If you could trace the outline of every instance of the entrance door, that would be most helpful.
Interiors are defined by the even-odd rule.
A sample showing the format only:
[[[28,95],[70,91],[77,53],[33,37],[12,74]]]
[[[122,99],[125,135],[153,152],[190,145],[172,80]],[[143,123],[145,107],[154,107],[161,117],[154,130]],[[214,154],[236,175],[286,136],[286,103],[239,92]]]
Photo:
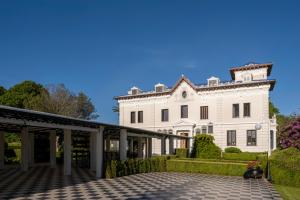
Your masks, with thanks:
[[[187,144],[185,138],[184,140],[180,140],[180,148],[187,148]],[[180,133],[181,136],[188,136],[188,133],[184,132]]]

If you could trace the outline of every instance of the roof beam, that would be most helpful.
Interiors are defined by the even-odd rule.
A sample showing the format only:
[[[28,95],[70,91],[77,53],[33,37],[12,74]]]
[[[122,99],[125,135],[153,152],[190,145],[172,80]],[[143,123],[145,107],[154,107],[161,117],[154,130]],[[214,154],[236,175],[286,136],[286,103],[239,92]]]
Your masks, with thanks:
[[[50,123],[41,122],[25,120],[17,119],[6,118],[0,117],[0,123],[13,124],[23,126],[41,127],[46,128],[61,129],[65,129],[83,131],[92,132],[96,132],[99,130],[95,128],[94,128],[78,126],[70,125],[65,125]]]

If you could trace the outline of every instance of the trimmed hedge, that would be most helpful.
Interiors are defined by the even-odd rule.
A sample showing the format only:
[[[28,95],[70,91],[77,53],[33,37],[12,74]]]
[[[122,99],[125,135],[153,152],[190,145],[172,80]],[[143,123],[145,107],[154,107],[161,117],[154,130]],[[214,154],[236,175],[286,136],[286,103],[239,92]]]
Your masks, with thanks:
[[[287,149],[274,151],[269,159],[270,165],[270,172],[272,181],[276,184],[279,184],[291,186],[300,187],[300,150],[292,147]]]
[[[226,148],[225,149],[225,153],[242,153],[242,152],[239,148],[233,147],[228,147]]]
[[[167,160],[167,171],[174,172],[184,172],[197,173],[212,174],[221,175],[238,176],[242,176],[246,169],[247,165],[242,163],[236,163],[216,162],[205,161],[191,160],[181,160],[177,159],[173,160]]]
[[[221,150],[218,146],[214,144],[214,137],[210,135],[206,134],[200,134],[195,136],[194,137],[193,148],[192,150],[191,157],[196,158],[212,159],[216,159],[221,158]]]
[[[130,159],[125,161],[121,161],[113,160],[109,162],[106,163],[105,176],[105,178],[112,178],[124,176],[141,173],[156,172],[165,172],[166,170],[166,160],[172,158],[169,156],[159,156],[161,157],[156,157],[144,159]]]
[[[175,155],[179,158],[185,158],[189,157],[189,149],[185,148],[179,148],[175,149]]]
[[[223,154],[223,159],[228,160],[237,160],[248,161],[252,161],[257,160],[259,156],[264,156],[267,154],[265,153],[261,153],[247,152],[244,152],[240,153],[223,153],[222,156]]]

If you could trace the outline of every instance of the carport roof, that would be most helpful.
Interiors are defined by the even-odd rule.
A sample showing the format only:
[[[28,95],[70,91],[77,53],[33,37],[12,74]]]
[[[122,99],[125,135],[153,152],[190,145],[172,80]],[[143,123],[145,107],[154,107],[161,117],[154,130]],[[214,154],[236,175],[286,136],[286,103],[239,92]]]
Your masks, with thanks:
[[[147,135],[157,137],[168,136],[172,136],[178,138],[187,138],[189,137],[162,133],[141,129],[123,126],[116,125],[94,121],[87,120],[75,118],[49,113],[17,108],[6,106],[0,105],[0,131],[14,132],[18,131],[23,127],[34,127],[48,129],[68,129],[82,131],[96,131],[102,126],[106,129],[127,129],[128,132]]]

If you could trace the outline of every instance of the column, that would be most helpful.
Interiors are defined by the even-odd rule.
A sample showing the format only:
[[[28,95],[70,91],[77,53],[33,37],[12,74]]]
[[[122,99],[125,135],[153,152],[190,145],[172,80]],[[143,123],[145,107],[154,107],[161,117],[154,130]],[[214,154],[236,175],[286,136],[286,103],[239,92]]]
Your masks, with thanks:
[[[162,137],[161,140],[161,155],[165,155],[166,153],[166,141],[165,137]]]
[[[4,159],[5,143],[4,132],[0,131],[0,170],[3,169],[4,169]]]
[[[29,140],[28,129],[27,127],[23,127],[21,131],[21,167],[23,171],[27,171],[29,166]]]
[[[71,153],[72,153],[71,150],[71,130],[66,130],[68,129],[64,130],[64,175],[71,175],[72,156]]]
[[[55,168],[56,164],[56,131],[54,130],[53,129],[50,133],[49,138],[50,136],[49,140],[50,138],[50,164],[51,168]]]
[[[169,155],[173,155],[175,153],[174,150],[174,139],[171,135],[169,138]]]
[[[126,160],[127,158],[127,129],[121,129],[120,132],[120,146],[119,150],[120,156],[120,160]]]
[[[132,137],[130,137],[129,144],[129,153],[130,151],[129,155],[131,159],[133,156],[134,148],[133,144],[134,138]]]
[[[96,170],[95,155],[96,155],[95,152],[96,144],[95,146],[96,141],[95,140],[96,136],[94,132],[91,132],[90,135],[90,170],[94,171]]]
[[[147,151],[148,149],[147,153],[149,158],[152,157],[152,138],[148,138],[148,147]]]
[[[110,152],[110,135],[107,135],[105,139],[105,146],[106,152]]]
[[[28,153],[29,157],[29,166],[32,166],[34,163],[34,134],[35,133],[31,132],[27,134],[29,134],[29,155]]]
[[[138,158],[143,158],[143,150],[142,137],[138,137]]]
[[[96,176],[97,178],[101,178],[103,173],[103,142],[104,133],[103,135],[104,127],[102,126],[100,126],[99,131],[98,131],[95,133],[96,137],[95,139],[96,143],[96,150],[95,154],[96,158]]]

